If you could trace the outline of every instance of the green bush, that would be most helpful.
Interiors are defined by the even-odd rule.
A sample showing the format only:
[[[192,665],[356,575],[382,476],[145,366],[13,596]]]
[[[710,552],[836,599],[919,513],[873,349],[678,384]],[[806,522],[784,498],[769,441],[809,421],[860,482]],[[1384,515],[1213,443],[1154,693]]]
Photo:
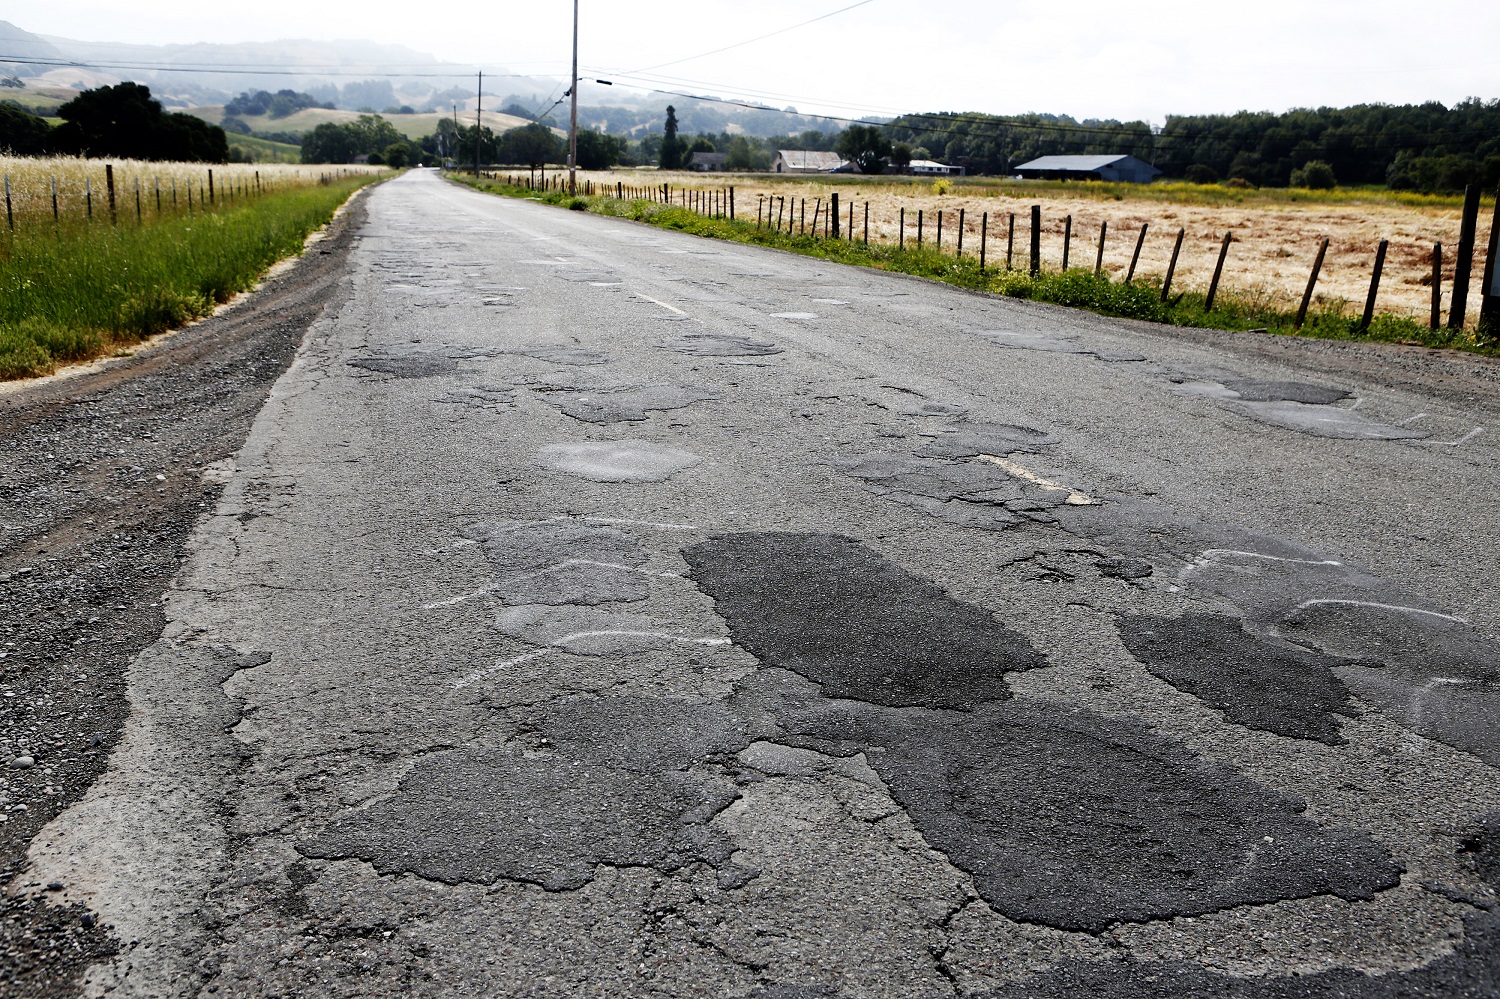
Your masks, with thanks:
[[[1323,160],[1312,160],[1304,164],[1301,168],[1293,169],[1290,175],[1290,186],[1319,190],[1328,190],[1336,187],[1337,181],[1332,166]]]

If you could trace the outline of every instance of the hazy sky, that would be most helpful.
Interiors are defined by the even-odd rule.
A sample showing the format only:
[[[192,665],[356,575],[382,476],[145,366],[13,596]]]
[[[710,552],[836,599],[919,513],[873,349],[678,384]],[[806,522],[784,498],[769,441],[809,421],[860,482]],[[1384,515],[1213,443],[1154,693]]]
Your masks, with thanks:
[[[1500,3],[1490,0],[1265,0],[1213,3],[1182,0],[1071,0],[1022,4],[976,0],[871,0],[825,20],[718,54],[660,66],[762,35],[850,5],[855,0],[641,0],[637,2],[582,0],[581,61],[588,75],[637,80],[649,77],[685,90],[759,99],[769,104],[840,115],[946,110],[1007,114],[1034,111],[1161,121],[1169,114],[1378,102],[1456,101],[1468,96],[1500,98]],[[325,4],[296,0],[259,0],[251,7],[168,0],[123,6],[114,0],[71,0],[44,5],[0,3],[0,17],[30,31],[89,40],[171,43],[309,38],[360,38],[407,45],[442,58],[531,73],[567,75],[572,6],[570,0],[437,4],[425,18],[411,2],[364,0],[357,4]]]

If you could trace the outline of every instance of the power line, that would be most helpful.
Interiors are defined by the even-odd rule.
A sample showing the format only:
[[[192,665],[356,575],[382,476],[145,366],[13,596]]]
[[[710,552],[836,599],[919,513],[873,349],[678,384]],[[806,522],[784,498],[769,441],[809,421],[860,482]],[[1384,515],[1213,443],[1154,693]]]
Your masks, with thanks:
[[[868,4],[875,0],[860,0],[858,2],[799,23],[723,47],[699,54],[629,71],[620,71],[624,73],[640,73],[675,65],[722,53],[789,32]]]

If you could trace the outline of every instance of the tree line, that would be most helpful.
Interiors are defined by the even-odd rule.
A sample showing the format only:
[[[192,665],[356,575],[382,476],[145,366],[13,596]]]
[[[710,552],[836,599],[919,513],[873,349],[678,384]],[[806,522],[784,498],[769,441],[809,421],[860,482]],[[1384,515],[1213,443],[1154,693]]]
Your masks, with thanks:
[[[1154,164],[1168,177],[1206,182],[1235,180],[1259,186],[1286,186],[1311,163],[1323,164],[1341,184],[1383,184],[1400,190],[1451,191],[1476,182],[1492,188],[1500,182],[1500,100],[1469,99],[1450,107],[1434,102],[1418,105],[1361,105],[1345,108],[1300,109],[1283,113],[1241,112],[1230,115],[1170,116],[1158,132],[1144,122],[1076,120],[1067,116],[1038,114],[1012,117],[949,113],[901,116],[885,127],[892,139],[934,151],[943,160],[968,167],[971,172],[1004,175],[1029,159],[1056,154],[1129,154]]]
[[[0,104],[0,148],[21,155],[58,155],[107,156],[157,161],[226,162],[229,152],[224,130],[190,114],[165,112],[146,86],[129,82],[85,91],[60,107],[56,115],[64,121],[57,127],[13,104]]]

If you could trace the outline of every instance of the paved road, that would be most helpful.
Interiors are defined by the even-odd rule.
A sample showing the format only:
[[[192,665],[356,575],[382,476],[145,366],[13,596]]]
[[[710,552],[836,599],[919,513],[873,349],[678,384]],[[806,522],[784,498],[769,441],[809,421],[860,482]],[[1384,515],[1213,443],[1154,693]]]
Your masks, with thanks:
[[[169,597],[167,631],[131,668],[132,717],[106,775],[32,844],[32,883],[97,910],[124,946],[88,985],[115,995],[938,996],[1488,996],[1500,989],[1500,697],[1494,589],[1497,366],[1391,350],[1177,334],[470,192],[418,171],[372,192],[341,305],[318,322],[252,429]]]

